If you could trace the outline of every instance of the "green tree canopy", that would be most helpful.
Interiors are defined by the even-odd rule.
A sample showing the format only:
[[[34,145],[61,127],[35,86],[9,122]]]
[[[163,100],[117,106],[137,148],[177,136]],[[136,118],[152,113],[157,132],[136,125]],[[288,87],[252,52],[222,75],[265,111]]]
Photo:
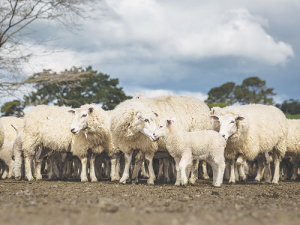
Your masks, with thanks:
[[[257,103],[269,105],[273,105],[273,100],[272,96],[277,95],[273,92],[273,88],[266,88],[266,81],[262,80],[257,77],[249,77],[244,80],[241,85],[236,85],[232,82],[228,82],[224,84],[219,87],[212,88],[208,93],[208,98],[204,101],[210,106],[222,103],[226,105],[231,105],[235,103],[244,104]]]
[[[126,96],[122,88],[118,87],[119,81],[118,79],[111,79],[110,76],[96,71],[89,67],[85,69],[73,67],[72,69],[64,71],[64,73],[60,74],[54,73],[50,70],[42,72],[44,77],[45,72],[51,73],[52,77],[49,81],[41,79],[42,81],[34,84],[35,91],[24,97],[25,105],[52,104],[62,106],[62,105],[71,106],[75,108],[85,104],[95,103],[96,104],[101,104],[103,109],[109,110],[113,109],[116,105],[131,97]],[[39,81],[39,74],[35,74],[28,80]]]
[[[1,108],[1,114],[4,116],[11,116],[22,117],[23,115],[23,108],[21,102],[18,100],[13,100],[15,101],[6,102]]]
[[[277,105],[284,113],[293,115],[298,114],[300,114],[300,101],[298,100],[292,99],[288,99],[290,100],[285,100],[281,105]]]

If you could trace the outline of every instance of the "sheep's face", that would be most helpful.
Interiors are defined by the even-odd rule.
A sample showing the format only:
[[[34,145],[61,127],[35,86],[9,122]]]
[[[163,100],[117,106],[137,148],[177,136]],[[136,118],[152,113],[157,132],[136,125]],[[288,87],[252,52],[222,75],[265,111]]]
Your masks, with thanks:
[[[170,127],[174,123],[174,119],[161,119],[159,123],[153,134],[153,135],[155,139],[155,141],[159,139],[161,137],[165,137],[167,132]]]
[[[93,111],[93,108],[88,108],[90,109],[80,109],[70,110],[71,113],[75,114],[75,116],[70,129],[73,134],[77,134],[82,130],[84,130],[88,128],[88,121],[87,123],[88,118]]]
[[[143,113],[138,112],[135,116],[134,121],[128,130],[128,136],[132,136],[134,133],[138,133],[139,132],[143,134],[148,137],[151,141],[154,141],[153,132],[154,131],[156,127],[156,123],[154,117],[155,116],[157,116],[157,114],[153,112],[153,115],[141,114]]]
[[[242,120],[245,118],[238,115],[227,114],[222,116],[216,116],[218,115],[211,116],[214,120],[218,121],[220,125],[220,129],[219,132],[226,141],[227,141],[229,137],[236,133],[237,129],[237,122],[238,120]]]

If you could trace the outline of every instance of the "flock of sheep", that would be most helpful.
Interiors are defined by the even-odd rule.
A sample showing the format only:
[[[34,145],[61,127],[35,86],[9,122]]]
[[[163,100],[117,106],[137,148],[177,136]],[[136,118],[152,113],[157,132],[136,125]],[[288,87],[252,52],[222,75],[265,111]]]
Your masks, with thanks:
[[[208,179],[212,172],[213,186],[220,187],[224,179],[228,179],[230,184],[240,180],[245,181],[247,177],[254,176],[257,181],[263,180],[277,184],[282,179],[296,179],[298,174],[298,162],[300,158],[300,120],[290,120],[276,107],[256,104],[237,106],[230,106],[223,108],[215,107],[210,110],[207,105],[194,97],[178,96],[167,96],[152,98],[147,98],[141,95],[137,95],[132,99],[120,103],[113,111],[105,111],[97,105],[89,104],[76,108],[41,105],[32,108],[27,111],[24,118],[4,117],[0,118],[0,170],[2,179],[15,177],[16,181],[24,178],[29,181],[43,179],[42,172],[47,171],[48,179],[58,178],[65,179],[72,177],[85,182],[89,180],[96,182],[103,176],[107,176],[112,180],[125,184],[129,181],[136,183],[140,176],[148,177],[147,184],[152,186],[157,178],[170,182],[170,175],[175,181],[175,185],[185,185],[196,182],[200,174],[204,179]]]

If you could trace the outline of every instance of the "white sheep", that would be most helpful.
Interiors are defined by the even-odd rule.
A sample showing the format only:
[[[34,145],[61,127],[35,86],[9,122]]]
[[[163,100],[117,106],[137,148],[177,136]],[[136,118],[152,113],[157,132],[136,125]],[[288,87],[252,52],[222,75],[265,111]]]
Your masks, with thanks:
[[[115,147],[112,139],[112,135],[110,131],[110,119],[111,111],[105,111],[100,107],[96,105],[92,104],[88,104],[82,106],[79,108],[69,111],[75,114],[75,116],[71,126],[70,125],[71,131],[76,136],[79,132],[84,133],[88,141],[89,145],[88,147],[92,150],[92,154],[90,163],[91,167],[91,177],[92,181],[97,181],[94,168],[95,157],[100,154],[105,150],[111,159],[111,181],[119,180],[119,171],[116,171],[119,157],[118,156],[119,150]],[[75,153],[74,148],[71,152]]]
[[[131,161],[133,151],[138,149],[144,153],[150,176],[147,182],[150,185],[154,184],[155,176],[152,163],[155,152],[160,151],[167,151],[163,141],[155,142],[151,142],[151,138],[153,141],[153,132],[156,128],[156,121],[170,115],[177,118],[178,125],[182,131],[192,131],[210,129],[211,127],[211,123],[208,106],[199,100],[193,97],[177,96],[162,96],[164,97],[137,99],[127,100],[121,103],[112,111],[111,120],[112,120],[111,129],[115,145],[123,151],[125,156],[125,167],[123,175],[120,181],[122,183],[126,183],[126,181],[129,177],[129,168]],[[137,163],[134,170],[139,169],[142,161]],[[133,172],[132,180],[136,179],[137,172]]]
[[[9,178],[13,177],[14,171],[13,148],[13,145],[15,140],[17,136],[17,132],[13,126],[17,127],[23,125],[23,120],[19,118],[13,117],[3,117],[0,119],[3,126],[5,135],[3,147],[0,150],[0,159],[3,160],[6,165],[5,168],[4,172],[5,172],[2,177],[2,179]]]
[[[293,163],[293,174],[291,178],[291,179],[296,180],[298,171],[298,163],[297,163],[300,156],[300,120],[298,119],[288,119],[287,121],[288,125],[288,129],[287,144],[286,142],[287,146],[286,156],[289,156],[293,159],[291,160]]]
[[[86,172],[87,160],[87,152],[91,145],[91,144],[83,132],[79,132],[75,137],[70,131],[70,127],[74,118],[74,115],[68,112],[72,108],[63,106],[64,107],[41,105],[33,108],[27,111],[24,118],[24,125],[23,144],[25,167],[25,176],[30,181],[34,179],[31,172],[31,160],[35,154],[36,148],[43,146],[44,149],[49,149],[55,152],[71,152],[81,160],[82,167],[81,174],[81,181],[84,182],[88,181]],[[40,172],[41,165],[37,164],[36,168],[36,180],[42,179],[42,176]]]
[[[182,131],[178,129],[177,124],[174,119],[162,119],[159,123],[157,128],[153,134],[155,139],[158,140],[158,138],[163,137],[167,149],[170,154],[175,160],[176,163],[177,177],[175,185],[187,185],[188,181],[186,174],[186,170],[187,166],[192,165],[192,159],[196,159],[205,160],[210,164],[213,170],[213,185],[218,187],[222,184],[225,166],[224,150],[226,146],[226,142],[222,136],[218,132],[211,130],[206,130],[190,132]]]
[[[217,115],[211,116],[219,123],[214,123],[214,129],[218,131],[227,141],[227,146],[225,150],[225,158],[235,159],[239,153],[240,159],[236,163],[241,163],[246,159],[252,161],[257,158],[260,153],[264,154],[274,150],[274,162],[275,168],[272,183],[278,184],[279,178],[279,170],[280,158],[285,155],[286,149],[286,140],[288,131],[287,128],[287,121],[285,115],[277,107],[255,104],[250,105],[234,106],[230,106],[223,108],[217,110]],[[246,177],[242,168],[240,171],[240,176],[244,179]],[[231,173],[230,182],[235,182],[234,173]],[[270,171],[270,167],[266,169]]]

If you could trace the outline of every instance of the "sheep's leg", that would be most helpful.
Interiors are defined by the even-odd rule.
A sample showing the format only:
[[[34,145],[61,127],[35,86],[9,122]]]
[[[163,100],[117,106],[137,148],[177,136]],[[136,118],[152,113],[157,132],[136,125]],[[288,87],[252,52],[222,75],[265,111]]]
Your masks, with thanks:
[[[116,180],[120,180],[120,158],[122,157],[118,154],[116,158],[116,164],[115,169],[116,167],[115,172],[115,178]]]
[[[291,179],[292,180],[296,180],[298,176],[298,161],[297,163],[295,159],[293,162],[293,173]]]
[[[145,154],[143,152],[139,151],[135,158],[135,163],[134,168],[132,174],[132,183],[138,183],[138,178],[139,172],[141,168],[143,162],[145,158]]]
[[[211,166],[213,170],[213,186],[218,187],[220,187],[223,181],[224,172],[225,168],[225,160],[223,159],[221,159],[217,161],[215,159],[211,158],[210,158],[207,160]]]
[[[14,149],[14,159],[15,157],[14,164],[14,169],[15,179],[17,180],[21,180],[22,174],[22,154],[20,149],[18,148],[19,149]]]
[[[186,152],[182,155],[179,165],[179,169],[181,174],[181,184],[182,186],[186,186],[188,182],[187,176],[186,174],[186,170],[187,166],[192,164],[192,156],[191,152],[188,151]]]
[[[202,164],[203,178],[204,180],[208,180],[210,178],[208,174],[207,169],[206,161],[202,161],[201,166]]]
[[[11,179],[14,175],[14,162],[15,161],[11,160],[8,166],[9,171],[8,175],[8,179]]]
[[[143,162],[142,166],[141,170],[142,168],[142,173],[144,178],[149,178],[149,176],[148,167],[146,170],[146,166],[145,162]]]
[[[191,176],[189,180],[189,183],[194,184],[195,184],[198,179],[198,172],[199,160],[197,159],[198,160],[193,160],[192,170],[191,172]]]
[[[91,182],[98,182],[98,180],[95,173],[95,162],[96,154],[93,154],[92,152],[90,159],[90,174]]]
[[[149,172],[150,177],[149,178],[147,181],[147,184],[150,185],[154,185],[155,177],[155,175],[153,167],[153,158],[154,154],[152,153],[153,154],[146,153],[145,155],[145,159],[148,166]]]
[[[1,177],[1,179],[6,179],[8,176],[9,170],[8,166],[4,163],[3,164],[3,173]]]
[[[176,179],[175,186],[180,186],[181,180],[181,175],[179,167],[179,165],[181,158],[174,158],[176,165],[175,163],[176,169],[176,176],[177,174]]]
[[[170,182],[169,173],[169,158],[165,158],[163,159],[164,173],[164,181],[166,182]]]
[[[125,160],[125,166],[123,174],[121,180],[120,178],[120,183],[126,184],[127,179],[129,179],[129,169],[131,164],[132,158],[132,153],[126,153],[124,154]]]
[[[164,174],[163,167],[163,159],[158,159],[159,163],[158,179],[160,181],[164,180],[163,179]]]
[[[42,165],[42,160],[36,160],[35,173],[35,175],[34,175],[37,181],[38,180],[42,180],[42,176],[41,171],[42,167],[41,169]]]
[[[24,154],[25,171],[25,175],[27,180],[30,181],[34,180],[34,177],[32,175],[32,169],[31,160],[32,156],[30,155]]]
[[[225,179],[228,180],[230,179],[230,164],[227,160],[226,162],[225,175]]]
[[[273,154],[274,158],[274,174],[272,182],[274,184],[278,184],[279,178],[280,162],[280,156],[276,153]]]
[[[233,185],[236,181],[235,172],[235,161],[233,158],[230,162],[230,176],[229,183],[233,183]]]
[[[264,176],[265,182],[270,183],[271,183],[271,178],[272,174],[271,176],[270,160],[269,153],[267,152],[265,152],[265,161],[264,159],[265,171]]]
[[[81,170],[82,168],[80,162],[80,160],[76,157],[73,158],[74,170],[74,178],[76,179],[80,179]]]
[[[84,157],[80,159],[81,161],[81,166],[82,170],[81,168],[81,172],[80,179],[81,177],[81,182],[88,182],[87,173],[87,157]]]
[[[111,181],[115,181],[119,180],[117,178],[116,170],[117,164],[117,158],[118,157],[114,156],[110,159],[111,161],[111,171],[110,178],[111,176]]]
[[[245,181],[246,180],[245,169],[244,170],[245,159],[241,156],[239,156],[237,160],[237,164],[240,178],[241,178],[241,181]]]
[[[50,156],[49,156],[47,160],[47,171],[48,179],[51,180],[53,179],[53,160],[52,158],[54,157]]]
[[[255,181],[260,181],[262,178],[264,174],[265,167],[264,167],[262,158],[260,157],[257,158],[258,163],[257,176],[256,174]]]

